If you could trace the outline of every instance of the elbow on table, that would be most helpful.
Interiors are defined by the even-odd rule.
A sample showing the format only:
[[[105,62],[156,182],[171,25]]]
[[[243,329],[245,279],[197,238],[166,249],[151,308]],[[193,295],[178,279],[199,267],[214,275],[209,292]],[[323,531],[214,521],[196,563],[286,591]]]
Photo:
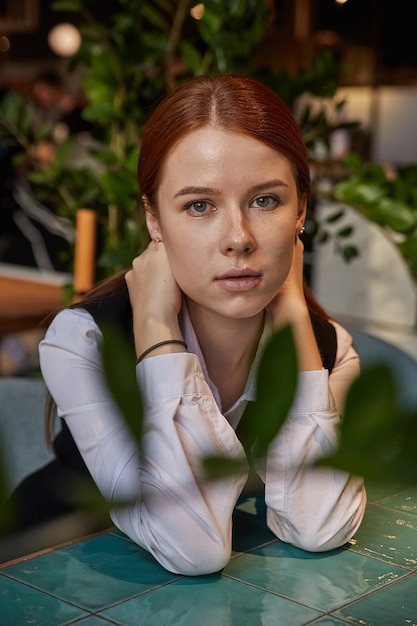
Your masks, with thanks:
[[[323,552],[339,548],[348,542],[352,535],[339,532],[330,535],[321,531],[316,532],[310,528],[300,528],[294,529],[290,532],[283,531],[282,528],[276,529],[268,524],[273,533],[282,541],[290,544],[297,548],[310,552]]]
[[[155,557],[164,568],[173,573],[185,576],[196,576],[212,574],[219,572],[226,566],[231,557],[231,550],[230,546],[218,545],[211,544],[199,547],[201,548],[193,553],[183,549],[176,551],[170,555],[154,553]]]
[[[155,522],[138,524],[136,516],[131,516],[129,511],[126,519],[126,509],[121,516],[117,511],[112,511],[112,519],[116,526],[129,537],[132,541],[151,554],[162,567],[175,574],[187,576],[194,576],[212,574],[221,571],[231,558],[232,546],[232,527],[230,522],[229,527],[222,532],[212,532],[210,535],[198,528],[190,528],[186,531],[179,532],[179,525],[156,524]]]
[[[320,523],[316,525],[311,521],[301,524],[291,524],[287,519],[283,522],[282,518],[278,523],[274,516],[270,516],[268,520],[268,525],[271,531],[281,540],[303,550],[310,552],[322,552],[336,549],[341,547],[350,541],[358,529],[364,514],[359,514],[341,524]]]
[[[305,533],[301,536],[294,539],[294,541],[290,541],[294,546],[308,552],[323,552],[333,550],[341,547],[347,543],[351,539],[351,535],[338,532],[330,537],[321,533],[316,534],[310,533]]]

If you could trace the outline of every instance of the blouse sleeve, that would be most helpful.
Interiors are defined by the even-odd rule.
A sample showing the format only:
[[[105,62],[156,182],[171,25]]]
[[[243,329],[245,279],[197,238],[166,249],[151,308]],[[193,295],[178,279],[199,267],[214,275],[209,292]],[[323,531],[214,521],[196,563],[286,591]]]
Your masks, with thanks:
[[[335,365],[330,377],[327,370],[300,373],[296,398],[285,424],[269,447],[267,458],[258,468],[258,472],[265,483],[265,498],[267,506],[267,522],[272,531],[282,540],[311,551],[323,551],[339,547],[353,537],[361,522],[365,511],[366,495],[362,478],[330,468],[311,467],[313,461],[328,454],[337,447],[338,429],[344,400],[347,390],[359,372],[359,358],[353,347],[350,335],[340,326],[335,323],[338,345]]]
[[[221,413],[205,380],[197,356],[187,353],[160,355],[145,360],[135,367],[144,407],[144,433],[140,455],[127,427],[106,387],[100,356],[101,333],[91,316],[81,309],[63,311],[56,316],[40,345],[40,365],[45,382],[57,405],[59,414],[66,422],[88,469],[103,495],[112,502],[129,501],[128,506],[114,508],[111,513],[115,525],[141,546],[150,551],[163,566],[172,572],[193,575],[217,571],[227,563],[231,555],[231,524],[233,508],[246,480],[246,473],[213,481],[206,480],[201,474],[201,458],[212,455],[225,455],[236,460],[244,455],[243,449],[232,428]]]

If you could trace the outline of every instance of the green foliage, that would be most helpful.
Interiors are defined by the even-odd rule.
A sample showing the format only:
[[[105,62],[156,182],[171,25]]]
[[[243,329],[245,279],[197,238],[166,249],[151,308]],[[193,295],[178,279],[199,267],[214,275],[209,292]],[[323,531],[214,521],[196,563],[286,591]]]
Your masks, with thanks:
[[[294,399],[297,385],[297,355],[292,331],[290,325],[276,331],[264,350],[257,374],[256,396],[258,400],[248,403],[238,429],[238,435],[249,457],[250,462],[258,458],[262,459],[266,455],[268,446],[279,431],[285,421]],[[204,459],[204,467],[208,477],[215,478],[241,471],[246,464],[238,460],[232,460],[225,457],[211,457]]]
[[[296,393],[298,367],[296,350],[291,327],[287,326],[275,332],[265,350],[259,367],[257,379],[256,402],[248,404],[245,414],[243,428],[240,435],[246,449],[250,443],[256,442],[253,451],[254,455],[261,458],[265,455],[269,444],[281,428],[292,405]]]
[[[394,482],[417,484],[417,463],[415,455],[415,443],[417,439],[417,407],[404,407],[395,379],[393,370],[387,365],[375,365],[364,369],[353,382],[348,391],[340,429],[340,439],[337,447],[329,456],[316,460],[315,465],[334,468],[363,477],[366,481]],[[286,420],[296,393],[297,367],[295,347],[292,334],[289,328],[284,328],[273,336],[263,355],[257,376],[257,401],[249,404],[237,431],[246,450],[252,449],[252,458],[262,458],[266,454],[268,445],[279,432]],[[204,459],[204,464],[209,477],[216,478],[242,470],[242,463],[221,457]]]
[[[4,458],[4,451],[2,454],[0,449],[0,504],[1,502],[0,511],[0,533],[7,530],[12,527],[14,519],[15,512],[11,505],[7,506],[8,502],[6,501],[8,494],[7,482],[6,478],[9,474],[8,473],[8,469],[5,465],[3,460]]]
[[[143,416],[142,403],[137,383],[134,365],[136,358],[132,343],[128,342],[120,329],[113,325],[107,324],[102,327],[104,340],[102,348],[104,371],[108,387],[113,396],[115,401],[124,417],[129,428],[137,444],[141,446]]]
[[[417,281],[417,164],[402,168],[395,177],[389,177],[382,165],[375,163],[366,163],[357,155],[351,155],[344,161],[348,172],[343,179],[335,185],[333,193],[335,198],[357,209],[364,217],[380,226],[393,244],[397,246],[407,264],[412,275]]]
[[[3,99],[2,106],[0,113],[0,141],[2,145],[7,146],[24,148],[28,147],[33,139],[31,124],[33,113],[32,107],[24,101],[22,97],[18,94],[10,91]]]
[[[199,73],[214,72],[214,73],[237,72],[247,73],[252,70],[251,61],[254,52],[263,40],[267,13],[266,4],[257,0],[210,0],[204,3],[205,9],[203,17],[196,22],[198,33],[206,47]]]
[[[417,463],[415,455],[415,443],[417,439],[417,407],[413,410],[402,408],[392,371],[385,365],[376,365],[364,371],[354,382],[348,392],[343,419],[341,425],[340,442],[337,450],[327,458],[319,460],[318,465],[337,468],[362,476],[367,480],[416,484],[417,480]]]
[[[329,456],[317,460],[314,465],[336,468],[362,477],[366,480],[417,484],[417,463],[415,453],[415,442],[417,438],[417,407],[410,409],[403,406],[395,383],[393,371],[386,365],[376,365],[364,370],[352,384],[347,394],[344,413],[340,429],[340,439],[337,447]],[[263,458],[271,441],[276,437],[286,420],[296,393],[298,372],[295,343],[290,326],[275,332],[263,353],[257,375],[257,401],[249,404],[242,420],[243,429],[239,424],[238,433],[246,450],[251,452],[251,460]],[[143,409],[134,369],[135,356],[132,346],[128,339],[115,327],[106,325],[102,327],[104,337],[103,348],[104,373],[110,390],[140,450],[142,446],[143,428]],[[73,484],[65,497],[75,504],[79,510],[86,511],[101,520],[107,516],[109,508],[127,506],[127,502],[107,502],[84,482]],[[201,459],[208,478],[215,480],[247,469],[246,459],[237,460],[222,456]],[[13,512],[4,504],[0,512],[0,530],[5,531],[13,522]],[[0,497],[4,496],[5,468],[0,468]]]
[[[338,446],[329,456],[318,460],[316,465],[332,467],[362,476],[367,480],[417,484],[417,464],[414,450],[417,437],[417,408],[403,407],[393,372],[388,365],[374,365],[363,370],[353,382],[347,393]],[[291,328],[287,326],[275,332],[265,348],[259,365],[256,382],[256,401],[248,405],[238,429],[238,434],[246,450],[250,452],[252,460],[263,458],[271,441],[276,437],[286,420],[296,394],[298,371],[295,343]],[[105,340],[103,345],[105,374],[111,391],[139,446],[141,445],[143,415],[133,366],[134,354],[126,338],[110,326],[103,329]],[[201,460],[209,477],[213,479],[219,478],[241,471],[246,467],[246,461],[220,457],[210,457]]]
[[[328,229],[329,225],[334,225],[345,217],[345,209],[342,206],[326,216],[321,218],[319,223],[316,216],[312,216],[313,234],[315,240],[319,245],[333,241],[334,249],[347,263],[358,257],[360,253],[358,248],[354,242],[354,228],[350,225],[343,225],[337,229]]]
[[[316,59],[311,68],[301,68],[297,76],[289,76],[283,72],[276,76],[267,68],[254,67],[256,53],[263,41],[268,19],[267,3],[256,0],[209,0],[204,3],[204,13],[200,19],[194,19],[189,12],[193,4],[188,0],[113,0],[112,9],[103,10],[102,3],[97,0],[60,0],[53,3],[55,9],[75,12],[80,22],[82,44],[79,50],[68,62],[68,71],[80,71],[87,104],[82,114],[90,124],[91,140],[83,145],[83,158],[79,159],[79,147],[71,140],[60,146],[53,161],[48,164],[37,159],[37,146],[50,135],[52,125],[47,125],[35,136],[33,132],[33,109],[18,94],[7,94],[0,107],[0,143],[12,142],[20,152],[19,159],[29,170],[28,176],[37,198],[74,223],[76,210],[83,207],[94,208],[98,214],[99,228],[99,247],[97,280],[130,265],[132,258],[146,246],[148,238],[140,205],[136,176],[136,167],[142,129],[153,106],[163,94],[188,77],[208,73],[238,72],[255,76],[270,85],[292,106],[296,97],[307,90],[322,96],[333,95],[341,66],[328,53]],[[310,140],[325,130],[325,123],[306,110],[302,119]],[[71,272],[72,258],[67,260]]]
[[[84,146],[84,159],[79,160],[75,143],[71,140],[60,146],[53,161],[47,165],[38,159],[36,148],[51,133],[51,123],[34,133],[33,126],[34,108],[16,93],[7,93],[0,106],[0,143],[18,152],[15,162],[26,165],[37,198],[74,223],[76,210],[81,207],[95,208],[99,222],[99,247],[97,279],[103,278],[130,264],[132,258],[146,246],[148,239],[137,186],[136,168],[142,130],[153,105],[166,92],[188,77],[208,73],[238,72],[252,75],[271,87],[292,108],[300,95],[309,93],[322,99],[324,105],[318,110],[307,104],[300,113],[299,121],[307,148],[313,154],[318,141],[329,147],[331,134],[337,127],[357,131],[358,123],[329,123],[325,105],[333,100],[340,76],[349,70],[328,51],[319,54],[309,67],[299,67],[295,76],[254,65],[256,53],[263,41],[268,21],[267,3],[256,0],[207,0],[201,19],[194,19],[189,12],[193,4],[190,0],[114,0],[111,10],[103,11],[99,0],[58,0],[52,4],[56,10],[72,11],[81,18],[82,46],[68,62],[68,71],[81,70],[82,86],[88,103],[82,114],[90,122],[91,141]],[[330,196],[355,207],[369,220],[380,225],[398,248],[408,265],[413,276],[417,279],[417,166],[406,168],[392,181],[379,164],[363,162],[359,156],[351,154],[345,163],[347,175],[335,184]],[[336,251],[347,261],[354,259],[360,252],[355,244],[353,228],[344,226],[337,230],[327,228],[333,218],[317,223],[311,214],[312,232],[319,244],[333,238]],[[334,110],[343,109],[344,101],[332,103]],[[68,270],[72,269],[72,258],[68,258]]]

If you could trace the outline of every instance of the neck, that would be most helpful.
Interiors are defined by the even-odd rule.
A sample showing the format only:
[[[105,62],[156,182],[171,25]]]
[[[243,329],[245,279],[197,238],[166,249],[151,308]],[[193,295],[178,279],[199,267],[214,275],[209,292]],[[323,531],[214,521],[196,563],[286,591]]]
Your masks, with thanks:
[[[247,319],[229,319],[214,315],[209,311],[197,309],[192,303],[188,303],[189,314],[202,351],[210,378],[218,388],[222,401],[222,407],[224,411],[231,406],[243,392],[253,361],[264,326],[264,312]]]

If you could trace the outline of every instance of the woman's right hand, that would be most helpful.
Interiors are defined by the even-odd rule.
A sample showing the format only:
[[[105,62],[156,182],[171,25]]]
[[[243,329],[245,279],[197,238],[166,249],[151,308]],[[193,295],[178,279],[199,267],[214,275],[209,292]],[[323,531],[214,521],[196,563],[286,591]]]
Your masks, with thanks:
[[[133,260],[132,269],[127,272],[125,276],[133,312],[135,340],[137,355],[155,343],[169,339],[182,339],[178,324],[178,315],[181,308],[182,294],[174,278],[163,241],[151,241],[145,251]]]

